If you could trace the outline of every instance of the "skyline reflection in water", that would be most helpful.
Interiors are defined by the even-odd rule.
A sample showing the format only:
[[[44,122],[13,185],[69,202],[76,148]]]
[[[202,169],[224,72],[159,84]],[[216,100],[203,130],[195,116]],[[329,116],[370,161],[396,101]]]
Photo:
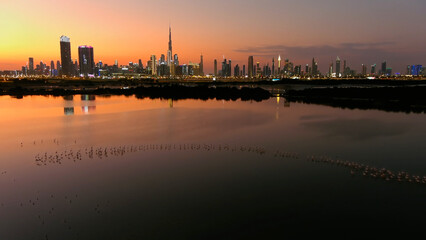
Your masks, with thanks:
[[[289,108],[284,99],[276,98],[261,102],[184,100],[180,101],[141,99],[121,96],[98,97],[91,101],[79,96],[63,98],[33,96],[20,99],[0,97],[0,124],[2,128],[0,172],[0,208],[4,214],[0,215],[0,232],[5,239],[51,238],[66,239],[112,239],[121,237],[134,238],[233,238],[245,233],[260,237],[267,233],[282,233],[282,229],[300,226],[311,227],[326,223],[336,227],[345,227],[347,223],[362,228],[386,226],[421,226],[426,213],[424,185],[373,178],[334,163],[327,163],[328,159],[336,159],[394,171],[406,171],[414,175],[426,176],[426,165],[422,157],[426,154],[424,144],[426,137],[425,115],[390,113],[378,111],[345,110],[323,106],[294,103]],[[323,162],[306,161],[307,156],[323,156]],[[77,109],[74,115],[63,116],[64,108]],[[84,114],[85,107],[96,107],[96,111]]]

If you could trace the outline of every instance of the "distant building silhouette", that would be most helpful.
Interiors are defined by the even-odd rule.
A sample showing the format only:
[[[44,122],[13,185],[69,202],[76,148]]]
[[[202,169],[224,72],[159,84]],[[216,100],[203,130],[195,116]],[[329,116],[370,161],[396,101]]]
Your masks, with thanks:
[[[382,61],[381,73],[379,74],[383,75],[386,75],[387,67],[387,63],[385,60],[383,63]]]
[[[337,57],[336,62],[336,77],[340,77],[341,71],[341,61],[339,57]]]
[[[373,65],[371,65],[371,72],[369,72],[373,75],[376,75],[376,66],[378,65],[375,64]]]
[[[199,74],[200,76],[204,76],[203,60],[203,55],[201,54],[200,58],[199,69]]]
[[[214,59],[214,76],[217,76],[217,59]]]
[[[237,64],[234,69],[234,76],[236,77],[240,76],[240,68],[238,64]]]
[[[31,56],[29,59],[29,75],[34,75],[34,60]]]
[[[156,56],[154,55],[152,55],[150,60],[151,62],[151,74],[153,75],[157,75],[157,63]]]

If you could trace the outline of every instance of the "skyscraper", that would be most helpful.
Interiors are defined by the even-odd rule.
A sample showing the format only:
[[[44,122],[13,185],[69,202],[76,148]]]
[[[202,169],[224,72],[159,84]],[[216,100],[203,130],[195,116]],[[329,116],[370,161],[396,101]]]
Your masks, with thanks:
[[[347,64],[346,60],[344,60],[343,69],[343,76],[346,77],[348,73],[347,72]]]
[[[247,66],[243,65],[242,76],[245,77],[246,75],[246,67]]]
[[[62,71],[62,75],[68,76],[72,76],[74,71],[73,70],[73,63],[71,57],[71,51],[70,38],[64,35],[60,37],[60,41],[61,59]]]
[[[150,60],[151,62],[151,69],[152,73],[151,74],[153,75],[157,75],[157,63],[156,56],[154,55],[152,55]]]
[[[32,75],[34,74],[34,60],[31,56],[29,59],[29,74]]]
[[[278,61],[278,74],[281,74],[281,58],[279,54]]]
[[[62,73],[60,72],[62,72],[61,68],[62,70],[62,67],[59,60],[57,60],[56,65],[57,72],[60,76]]]
[[[55,61],[51,60],[50,69],[50,75],[53,76],[54,76],[55,68],[54,62]]]
[[[340,77],[341,69],[341,61],[339,57],[337,57],[336,62],[336,77]]]
[[[214,59],[214,76],[217,76],[217,61],[218,60]]]
[[[363,64],[362,65],[362,75],[365,76],[367,75],[367,66]]]
[[[200,76],[204,76],[203,63],[203,56],[201,53],[201,57],[199,67],[199,74]]]
[[[275,75],[275,61],[273,57],[272,60],[272,75]]]
[[[374,75],[376,74],[376,64],[372,65],[371,66],[371,74]]]
[[[93,75],[94,73],[94,69],[95,65],[94,60],[94,56],[93,47],[84,45],[83,46],[79,46],[78,50],[79,58],[79,64],[80,74],[86,77],[90,74]]]
[[[172,43],[171,32],[171,28],[169,25],[169,41],[168,45],[167,58],[167,65],[170,66],[173,61],[172,56],[173,58],[172,51]]]
[[[382,75],[386,75],[387,67],[387,63],[385,60],[383,63],[382,61],[381,74]]]
[[[253,60],[254,62],[253,57],[254,56],[249,56],[248,61],[248,77],[251,78],[253,77],[253,71],[254,67],[253,63],[254,65]]]
[[[411,75],[411,65],[407,65],[406,71],[406,75]]]
[[[318,64],[315,60],[315,58],[313,58],[312,61],[312,67],[311,72],[312,70],[311,74],[312,76],[316,76],[318,73]]]
[[[240,72],[240,68],[238,64],[237,64],[234,69],[234,76],[237,77],[239,76]]]
[[[174,54],[174,58],[173,62],[175,66],[179,66],[179,63],[178,54]]]

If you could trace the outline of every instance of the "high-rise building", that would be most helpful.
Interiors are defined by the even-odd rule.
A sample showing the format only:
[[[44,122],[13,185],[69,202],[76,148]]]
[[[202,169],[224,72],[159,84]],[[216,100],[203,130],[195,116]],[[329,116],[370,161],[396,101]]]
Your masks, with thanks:
[[[75,76],[77,76],[79,73],[79,68],[78,63],[76,58],[75,61],[73,65],[72,71],[72,75]]]
[[[172,56],[173,58],[172,51],[172,43],[171,32],[171,28],[169,25],[169,41],[168,45],[167,58],[167,65],[169,66],[171,65],[173,61]]]
[[[246,75],[246,67],[247,66],[243,65],[242,76],[245,77]]]
[[[217,76],[217,59],[214,59],[214,76]]]
[[[407,65],[406,71],[406,75],[411,75],[411,65]]]
[[[56,67],[58,75],[61,75],[62,69],[62,67],[59,60],[57,60],[56,65]]]
[[[224,77],[230,77],[231,75],[231,59],[228,64],[227,59],[223,59],[225,60],[222,63],[222,68],[221,75]]]
[[[139,73],[143,73],[144,68],[143,65],[142,61],[140,58],[138,61],[138,65],[137,72]]]
[[[275,61],[273,57],[272,60],[272,75],[275,75]]]
[[[315,60],[315,58],[313,58],[312,61],[312,67],[311,71],[312,71],[311,75],[313,76],[317,76],[318,74],[318,64]]]
[[[328,72],[330,78],[331,77],[333,76],[333,65],[334,65],[333,61],[332,61],[329,66],[329,74]]]
[[[60,37],[60,45],[61,55],[62,75],[67,76],[71,76],[74,74],[73,63],[71,57],[71,49],[70,38],[64,35]]]
[[[422,74],[422,67],[423,69],[422,65],[412,65],[411,70],[411,75],[416,76],[418,76]]]
[[[371,66],[371,72],[370,70],[371,75],[375,75],[376,73],[376,64],[372,65]]]
[[[340,77],[341,75],[341,61],[339,57],[337,57],[336,62],[336,77]]]
[[[34,60],[31,56],[29,59],[29,74],[32,75],[34,74]]]
[[[173,62],[175,66],[179,66],[179,63],[178,54],[174,54],[174,58]]]
[[[346,60],[344,60],[343,69],[343,76],[346,77],[348,73],[347,68],[347,64]]]
[[[159,64],[165,64],[166,63],[166,59],[164,54],[161,54]]]
[[[383,63],[382,61],[381,74],[382,75],[386,75],[387,67],[387,63],[385,60]]]
[[[367,66],[363,64],[362,65],[362,76],[366,76],[367,74]]]
[[[150,60],[151,62],[151,74],[153,75],[157,75],[157,63],[156,56],[154,55],[152,55]]]
[[[234,69],[234,76],[237,77],[240,75],[240,68],[238,64],[237,64]]]
[[[294,73],[296,76],[300,76],[301,74],[301,65],[297,65],[296,67],[295,65]]]
[[[248,61],[248,76],[249,78],[253,78],[254,76],[253,72],[254,66],[254,61],[253,56],[249,56]]]
[[[257,62],[256,65],[256,74],[259,78],[262,74],[262,70],[260,66],[260,62]]]
[[[79,58],[79,63],[80,75],[87,77],[89,74],[92,75],[94,74],[95,63],[94,62],[94,53],[93,48],[92,46],[82,45],[84,46],[79,46],[78,50]]]
[[[54,62],[55,61],[51,60],[50,69],[50,75],[52,76],[56,75],[54,74],[55,72],[55,67]]]
[[[278,74],[281,74],[281,58],[279,54],[278,59]]]
[[[204,76],[203,61],[203,55],[201,54],[199,66],[199,74],[200,76]]]

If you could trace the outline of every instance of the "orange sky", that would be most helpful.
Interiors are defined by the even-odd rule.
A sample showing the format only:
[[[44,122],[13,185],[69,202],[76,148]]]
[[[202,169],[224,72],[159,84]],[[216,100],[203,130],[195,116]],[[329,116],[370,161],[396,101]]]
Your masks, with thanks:
[[[0,15],[1,38],[0,43],[0,70],[18,69],[27,63],[29,57],[34,57],[36,64],[41,60],[45,62],[60,60],[59,37],[64,34],[71,38],[72,58],[77,59],[77,46],[82,45],[90,45],[94,46],[95,62],[101,60],[105,63],[112,64],[116,58],[120,64],[126,64],[130,61],[137,62],[140,57],[144,64],[153,53],[158,57],[167,52],[168,26],[171,21],[173,36],[173,52],[179,55],[180,63],[198,62],[200,53],[204,54],[206,72],[211,72],[214,57],[220,62],[223,56],[232,59],[234,64],[247,64],[247,55],[255,54],[255,60],[263,63],[270,62],[272,57],[281,54],[283,58],[289,58],[297,64],[310,63],[312,57],[319,58],[320,68],[326,69],[330,61],[336,58],[337,53],[342,58],[350,59],[352,54],[359,53],[357,46],[346,51],[344,43],[359,43],[367,56],[361,55],[354,57],[352,63],[378,64],[384,59],[398,63],[398,67],[407,64],[421,64],[425,56],[424,46],[425,31],[414,37],[413,31],[425,30],[425,24],[420,24],[416,27],[406,28],[406,24],[424,22],[426,3],[417,3],[415,8],[403,1],[395,0],[380,5],[367,1],[355,4],[348,0],[326,0],[320,3],[312,0],[300,1],[292,1],[268,0],[264,1],[240,0],[228,0],[206,1],[184,0],[179,1],[161,0],[151,1],[129,0],[117,1],[109,0],[75,1],[49,0],[7,0],[1,4]],[[365,15],[354,14],[358,8],[365,10]],[[332,52],[326,52],[329,46],[333,46]],[[383,9],[383,15],[376,10]]]

